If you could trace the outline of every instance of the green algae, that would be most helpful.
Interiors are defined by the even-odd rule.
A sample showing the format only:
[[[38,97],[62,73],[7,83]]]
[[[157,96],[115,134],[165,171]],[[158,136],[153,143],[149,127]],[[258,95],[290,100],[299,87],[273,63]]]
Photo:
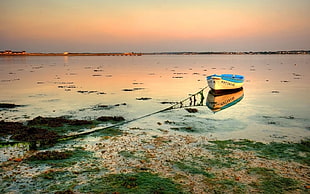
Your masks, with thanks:
[[[43,168],[48,170],[42,170],[40,174],[37,175],[32,178],[35,183],[35,187],[39,187],[43,193],[53,193],[57,192],[59,193],[67,191],[71,191],[79,188],[79,185],[95,178],[107,172],[107,170],[97,163],[95,158],[92,153],[81,148],[76,148],[75,150],[55,151],[50,151],[40,152],[39,156],[35,155],[26,160],[26,161],[30,166]],[[72,168],[72,166],[77,166],[71,170],[67,170]],[[47,166],[52,168],[46,168]],[[46,155],[44,154],[49,153]]]
[[[201,156],[175,162],[169,161],[173,166],[174,170],[186,172],[180,174],[202,175],[204,184],[208,186],[204,188],[206,193],[248,193],[254,190],[263,193],[281,193],[297,191],[306,191],[296,180],[283,177],[275,173],[274,170],[263,168],[247,168],[247,161],[228,156],[227,153],[233,153],[237,150],[244,151],[251,151],[259,157],[288,160],[271,152],[278,152],[282,151],[285,154],[295,151],[299,151],[296,155],[305,159],[309,153],[308,151],[309,141],[306,140],[296,144],[290,143],[275,143],[265,144],[248,140],[242,140],[238,141],[230,140],[224,141],[212,141],[213,144],[203,145],[213,153],[215,157]],[[21,192],[30,192],[29,189],[42,188],[37,192],[48,193],[76,192],[85,193],[184,193],[181,185],[174,183],[172,180],[160,177],[158,174],[152,174],[154,169],[143,168],[135,170],[135,173],[123,174],[111,174],[97,162],[92,152],[87,151],[83,148],[75,148],[75,150],[63,150],[50,152],[46,151],[47,155],[42,158],[38,156],[31,159],[25,159],[24,162],[33,165],[43,167],[47,166],[49,170],[41,171],[41,173],[32,178],[35,184],[29,186],[28,191],[21,183],[17,186]],[[216,173],[223,168],[237,171],[241,168],[246,170],[251,177],[258,177],[258,181],[248,184],[233,178],[223,177]],[[117,153],[126,159],[140,160],[145,159],[146,153],[139,151],[132,151],[124,150]],[[16,186],[14,178],[7,177],[3,177],[1,184],[0,191],[6,193]],[[111,136],[122,132],[118,129],[112,129],[111,133],[107,130],[105,135]],[[75,166],[72,171],[66,171],[67,168],[72,169],[71,166]],[[100,132],[96,132],[95,134],[99,136],[104,134]],[[297,158],[292,161],[303,161]],[[148,178],[154,181],[152,182],[145,179]],[[154,182],[158,186],[153,187]],[[183,189],[189,190],[183,185]],[[282,187],[282,189],[274,188],[275,187]],[[159,138],[157,135],[152,138]],[[175,176],[174,180],[178,179]]]
[[[31,143],[27,142],[1,142],[0,140],[0,148],[4,148],[15,147],[26,148],[31,146]]]
[[[85,150],[81,148],[77,148],[74,150],[55,151],[51,151],[39,152],[37,154],[30,157],[25,160],[28,163],[34,165],[41,165],[39,164],[49,165],[53,167],[69,167],[78,163],[78,162],[83,160],[84,158],[91,159],[93,158],[93,153],[89,151],[85,151]]]
[[[96,127],[101,124],[105,123],[111,123],[113,124],[118,123],[124,121],[124,118],[120,117],[112,116],[102,116],[95,120],[87,120],[69,119],[69,117],[61,116],[63,117],[39,117],[41,116],[37,117],[32,120],[28,121],[27,126],[30,127],[39,127],[46,130],[52,131],[58,133],[56,134],[64,135],[60,140],[64,140],[71,139],[75,137],[78,137],[80,135],[64,136],[66,135],[64,134],[73,133],[80,133],[86,135],[87,135],[94,132],[87,133],[87,129],[91,129]],[[96,134],[107,135],[112,136],[122,134],[119,130],[111,127],[110,129],[109,127],[105,129],[98,131],[98,133]]]
[[[255,168],[250,168],[248,169],[248,173],[252,175],[258,175],[259,177],[259,181],[261,182],[249,184],[253,187],[259,189],[262,193],[275,194],[289,192],[299,190],[300,188],[298,181],[297,181],[293,179],[280,176],[272,169],[257,167]]]
[[[113,136],[122,134],[121,130],[108,126],[98,130],[88,130],[94,128],[101,124],[106,123],[120,123],[124,121],[123,117],[110,116],[100,117],[96,120],[85,120],[69,119],[69,117],[61,116],[63,117],[43,117],[39,116],[35,118],[26,122],[26,124],[17,122],[8,122],[0,121],[0,136],[4,136],[0,139],[0,146],[3,147],[8,144],[23,142],[32,142],[31,149],[36,149],[39,147],[45,147],[45,148],[53,146],[57,141],[64,141],[91,134],[95,133],[95,135],[100,136],[100,135],[107,136]],[[6,142],[1,142],[1,140],[7,138],[10,140]]]
[[[83,169],[75,171],[68,171],[64,169],[52,169],[45,171],[38,175],[32,178],[40,189],[44,189],[40,192],[46,193],[50,193],[68,191],[79,190],[80,188],[85,186],[86,182],[90,182],[96,178],[93,177],[99,177],[100,175],[101,174],[106,172],[106,170],[98,167],[95,167],[91,165],[90,167],[83,167]]]
[[[175,183],[169,179],[160,177],[156,174],[145,172],[138,172],[140,173],[118,174],[112,174],[98,178],[89,182],[85,185],[81,186],[80,191],[84,193],[132,193],[136,194],[161,193],[167,193],[171,194],[178,193],[184,193],[181,188],[179,184]]]
[[[232,179],[222,179],[216,176],[216,174],[207,171],[206,169],[212,169],[213,167],[220,168],[229,168],[236,164],[235,163],[231,164],[227,161],[224,162],[219,159],[214,159],[200,158],[196,158],[197,160],[193,161],[189,161],[177,162],[175,163],[175,167],[184,172],[195,175],[196,174],[200,174],[204,176],[206,178],[202,181],[208,186],[205,192],[208,193],[246,193],[247,186],[244,184],[236,181]],[[196,161],[198,160],[201,162]]]
[[[230,142],[230,140],[224,140],[226,141],[209,141],[214,144],[212,145],[204,145],[205,148],[211,151],[212,151],[213,154],[219,157],[225,156],[233,152],[232,151],[232,150],[227,148],[228,141]]]
[[[42,193],[53,193],[58,191],[69,190],[73,189],[78,183],[78,175],[75,174],[71,172],[62,170],[50,170],[42,173],[38,175],[33,178],[35,180],[36,184],[37,185],[41,185],[39,186],[40,188]]]
[[[202,162],[203,164],[204,165],[211,168],[232,168],[237,167],[244,164],[245,162],[244,160],[228,157],[219,157],[213,158],[201,157],[196,159]]]
[[[19,142],[35,142],[40,141],[42,146],[43,145],[52,145],[54,144],[56,139],[57,139],[61,136],[60,135],[53,131],[41,128],[37,128],[32,126],[29,127],[24,125],[23,123],[17,122],[10,122],[0,121],[0,133],[1,139],[8,139],[5,141],[9,141],[11,143],[12,140]]]
[[[71,120],[65,117],[40,117],[40,116],[28,121],[27,126],[35,127],[39,127],[45,129],[56,132],[60,134],[64,134],[70,132],[79,132],[83,130],[83,128],[92,128],[96,126],[99,122],[84,120]]]
[[[229,193],[240,194],[247,193],[247,189],[245,185],[241,183],[231,179],[223,179],[221,180],[211,180],[209,183],[210,188],[208,191],[208,193]]]
[[[190,162],[175,162],[175,166],[182,171],[192,174],[199,174],[203,175],[208,178],[213,178],[216,176],[212,173],[210,173],[205,170],[204,169],[204,168],[194,163]]]
[[[284,160],[293,161],[305,164],[310,165],[310,147],[301,143],[277,143],[273,142],[269,144],[267,144],[258,151],[258,152],[260,156],[265,156],[269,158],[281,159]]]
[[[44,172],[42,173],[35,177],[34,177],[35,179],[39,178],[48,179],[52,180],[52,179],[56,180],[57,179],[61,179],[62,181],[67,180],[69,180],[73,178],[74,178],[78,177],[70,172],[66,171],[58,171],[50,170],[46,172]]]
[[[260,157],[271,159],[278,159],[297,162],[305,164],[310,165],[310,152],[309,139],[302,141],[298,143],[287,143],[273,142],[266,144],[245,139],[237,141],[232,140],[216,141],[210,141],[213,145],[204,146],[208,149],[219,155],[227,155],[233,152],[233,150],[253,151]]]
[[[73,152],[71,151],[66,151],[62,152],[58,151],[46,151],[44,152],[40,152],[35,155],[32,156],[27,159],[27,160],[31,161],[40,160],[57,160],[66,159],[72,156],[73,154]]]

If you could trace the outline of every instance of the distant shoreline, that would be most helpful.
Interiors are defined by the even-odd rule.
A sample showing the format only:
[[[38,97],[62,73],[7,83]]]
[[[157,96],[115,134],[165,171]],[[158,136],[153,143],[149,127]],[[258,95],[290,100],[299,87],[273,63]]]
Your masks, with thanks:
[[[17,52],[9,52],[11,53],[4,52],[0,52],[0,56],[132,56],[153,55],[305,55],[310,54],[310,50],[295,50],[291,51],[268,51],[246,52],[159,52],[137,53],[133,52],[127,53],[72,53],[68,52],[60,53],[37,53]]]

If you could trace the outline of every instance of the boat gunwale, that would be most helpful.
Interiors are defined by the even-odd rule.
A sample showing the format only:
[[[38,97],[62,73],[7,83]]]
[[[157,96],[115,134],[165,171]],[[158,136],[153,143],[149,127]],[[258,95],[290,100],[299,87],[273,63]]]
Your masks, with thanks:
[[[217,80],[221,79],[223,80],[232,82],[237,83],[243,83],[244,81],[244,76],[240,75],[230,74],[224,74],[220,75],[214,74],[213,75],[207,76],[207,80],[211,80],[212,79]]]

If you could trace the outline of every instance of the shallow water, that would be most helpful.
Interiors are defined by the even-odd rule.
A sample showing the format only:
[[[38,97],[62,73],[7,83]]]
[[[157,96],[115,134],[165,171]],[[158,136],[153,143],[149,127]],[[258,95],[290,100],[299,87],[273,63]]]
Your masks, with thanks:
[[[243,99],[235,105],[214,114],[207,106],[200,106],[197,113],[189,113],[184,108],[174,109],[126,124],[121,128],[127,130],[134,128],[148,129],[150,134],[157,130],[166,130],[178,133],[188,133],[194,135],[202,135],[216,139],[233,139],[244,138],[262,141],[297,141],[310,136],[310,113],[309,104],[310,94],[309,89],[310,55],[195,55],[191,56],[169,55],[162,55],[158,56],[135,56],[131,57],[119,56],[67,56],[43,57],[39,56],[29,57],[0,57],[0,103],[12,103],[24,106],[11,109],[0,109],[0,120],[13,121],[24,121],[39,116],[60,116],[67,115],[80,119],[94,119],[104,115],[122,116],[129,120],[169,107],[168,102],[178,102],[208,85],[204,77],[211,74],[231,73],[244,75],[246,79]]]

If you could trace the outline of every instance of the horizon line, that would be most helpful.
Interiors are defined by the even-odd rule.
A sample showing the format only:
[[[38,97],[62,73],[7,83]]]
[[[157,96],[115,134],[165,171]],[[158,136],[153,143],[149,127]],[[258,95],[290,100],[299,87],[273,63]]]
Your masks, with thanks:
[[[82,54],[104,54],[135,55],[139,55],[146,54],[144,55],[151,54],[310,54],[310,50],[304,49],[283,50],[270,51],[162,51],[142,52],[136,52],[132,51],[128,52],[90,52],[86,51],[80,52],[71,52],[67,51],[61,52],[29,52],[29,53],[24,50],[22,51],[17,51],[6,49],[8,50],[0,50],[0,55],[28,55],[43,54],[41,55],[48,54],[55,54],[59,55],[59,54],[63,55]]]

